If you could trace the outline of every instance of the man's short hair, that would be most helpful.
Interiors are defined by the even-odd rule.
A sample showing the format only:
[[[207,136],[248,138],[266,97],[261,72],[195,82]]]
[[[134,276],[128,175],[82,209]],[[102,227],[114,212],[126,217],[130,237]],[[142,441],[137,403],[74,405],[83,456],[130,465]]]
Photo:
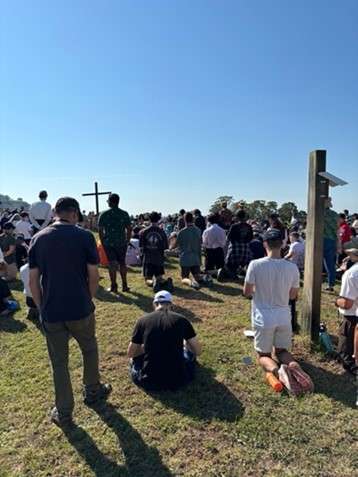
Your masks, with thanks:
[[[195,216],[200,215],[201,215],[201,211],[199,209],[195,209],[193,212]]]
[[[193,223],[193,214],[190,212],[186,212],[184,216],[184,219],[186,223]]]
[[[83,222],[83,216],[81,212],[79,204],[76,199],[69,197],[63,197],[58,199],[55,205],[55,211],[57,215],[64,213],[77,212],[79,222]]]
[[[149,214],[149,219],[151,223],[155,223],[160,221],[159,220],[161,219],[161,214],[157,212],[154,211]]]
[[[179,212],[179,214],[183,216],[185,214],[185,210],[183,209],[182,208]]]
[[[271,250],[275,249],[279,249],[283,247],[282,246],[283,243],[281,239],[276,239],[278,240],[265,240],[266,244],[267,242],[267,247]]]
[[[25,218],[25,217],[29,217],[29,214],[26,212],[21,212],[20,215],[20,217]]]
[[[39,197],[41,199],[47,199],[48,196],[47,191],[43,190],[41,192],[40,190]]]
[[[247,216],[246,211],[242,209],[241,209],[237,211],[236,216],[239,220],[246,220]]]
[[[226,208],[227,206],[227,202],[222,202],[222,208]]]
[[[292,231],[291,233],[290,231],[290,237],[291,235],[294,239],[298,240],[300,236],[301,235],[297,232],[296,231]]]
[[[108,198],[108,203],[112,205],[118,206],[120,199],[119,195],[115,193],[111,194],[110,194]]]
[[[219,214],[210,214],[208,217],[208,222],[212,224],[218,224],[220,220],[219,216],[217,215]]]
[[[340,213],[339,215],[339,219],[340,218],[344,220],[346,220],[346,216],[345,213]]]

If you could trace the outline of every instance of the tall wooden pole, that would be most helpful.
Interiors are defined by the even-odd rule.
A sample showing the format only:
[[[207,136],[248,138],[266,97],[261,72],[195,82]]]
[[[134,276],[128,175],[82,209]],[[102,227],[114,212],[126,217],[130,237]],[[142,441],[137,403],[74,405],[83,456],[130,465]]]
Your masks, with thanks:
[[[323,253],[323,242],[325,199],[328,195],[329,182],[318,174],[326,171],[326,150],[317,150],[310,153],[309,162],[308,214],[306,232],[305,263],[305,268],[301,325],[303,332],[310,335],[313,341],[318,341],[319,335],[322,279]]]

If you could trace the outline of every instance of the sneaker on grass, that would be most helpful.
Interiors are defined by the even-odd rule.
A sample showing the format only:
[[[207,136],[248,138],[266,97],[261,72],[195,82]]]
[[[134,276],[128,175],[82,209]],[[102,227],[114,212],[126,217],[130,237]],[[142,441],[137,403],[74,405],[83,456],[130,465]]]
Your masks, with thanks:
[[[105,400],[106,400],[112,391],[112,386],[109,384],[102,384],[102,383],[95,387],[91,386],[85,386],[83,393],[83,401],[85,405],[93,405],[100,401]]]

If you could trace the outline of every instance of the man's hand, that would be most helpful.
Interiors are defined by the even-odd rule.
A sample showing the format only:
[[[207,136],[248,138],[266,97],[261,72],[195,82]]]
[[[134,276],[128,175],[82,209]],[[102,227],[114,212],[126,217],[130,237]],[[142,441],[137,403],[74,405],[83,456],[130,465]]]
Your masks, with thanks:
[[[95,296],[98,288],[99,278],[98,267],[97,265],[87,264],[88,280],[88,284],[91,296],[93,299]]]
[[[34,269],[30,269],[30,275],[29,284],[33,299],[36,305],[39,310],[41,309],[42,297],[42,290],[40,280],[41,276],[40,274],[40,270],[37,268],[32,268]]]

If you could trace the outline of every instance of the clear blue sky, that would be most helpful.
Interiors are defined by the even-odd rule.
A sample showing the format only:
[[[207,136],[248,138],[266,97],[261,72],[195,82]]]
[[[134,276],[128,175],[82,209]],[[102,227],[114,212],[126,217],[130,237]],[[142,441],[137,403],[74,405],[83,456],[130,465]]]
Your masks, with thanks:
[[[0,80],[1,141],[0,193],[35,201],[39,189],[48,189],[52,203],[61,195],[76,196],[85,210],[93,209],[94,200],[81,198],[81,192],[91,191],[96,178],[102,189],[118,192],[122,198],[122,206],[132,213],[154,209],[167,212],[198,207],[205,211],[217,196],[225,194],[241,199],[294,200],[301,208],[306,206],[307,159],[310,149],[328,149],[328,170],[347,180],[350,185],[331,192],[337,209],[358,210],[358,0],[303,0],[299,1],[231,0],[58,0],[0,0],[1,69]]]

